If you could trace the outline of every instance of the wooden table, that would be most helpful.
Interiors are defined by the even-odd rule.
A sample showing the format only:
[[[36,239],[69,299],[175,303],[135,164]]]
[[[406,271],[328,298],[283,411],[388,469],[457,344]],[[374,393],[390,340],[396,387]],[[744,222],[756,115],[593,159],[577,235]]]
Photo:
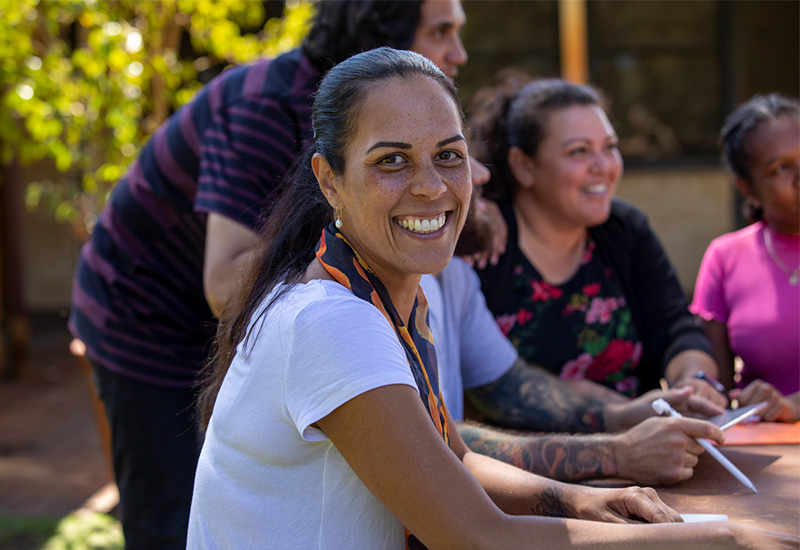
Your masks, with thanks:
[[[729,459],[751,480],[759,492],[755,495],[743,485],[708,454],[702,453],[693,475],[689,480],[668,486],[655,488],[663,501],[681,514],[725,514],[730,521],[770,530],[796,534],[800,535],[800,445],[792,444],[777,445],[759,445],[723,446],[719,449]],[[591,484],[595,486],[620,486],[620,482],[595,480]]]
[[[691,479],[674,485],[656,489],[663,501],[680,513],[703,513],[726,514],[730,521],[776,531],[800,534],[800,445],[744,445],[740,446],[724,446],[719,449],[729,459],[751,480],[759,492],[755,494],[745,487],[711,457],[705,453],[700,456],[699,462]]]

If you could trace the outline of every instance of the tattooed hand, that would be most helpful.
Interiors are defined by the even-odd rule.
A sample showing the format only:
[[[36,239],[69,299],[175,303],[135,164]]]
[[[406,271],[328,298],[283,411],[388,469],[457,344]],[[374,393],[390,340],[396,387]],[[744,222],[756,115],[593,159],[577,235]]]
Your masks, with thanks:
[[[621,489],[603,489],[570,485],[558,485],[551,493],[542,495],[540,502],[545,503],[553,500],[553,494],[559,495],[559,487],[563,490],[559,503],[567,517],[615,523],[661,523],[682,522],[680,515],[664,503],[653,488],[630,487]],[[558,508],[554,503],[550,505],[558,512]]]
[[[719,443],[725,439],[721,430],[710,422],[687,418],[654,417],[646,420],[637,426],[615,438],[614,444],[617,470],[619,476],[640,483],[658,485],[670,484],[690,478],[703,450],[695,438],[709,438]]]

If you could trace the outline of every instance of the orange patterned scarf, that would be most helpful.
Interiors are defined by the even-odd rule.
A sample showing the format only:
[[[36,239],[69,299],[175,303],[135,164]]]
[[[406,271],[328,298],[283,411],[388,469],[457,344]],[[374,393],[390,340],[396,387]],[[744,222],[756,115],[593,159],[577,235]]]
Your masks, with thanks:
[[[428,322],[428,303],[422,288],[418,287],[415,303],[407,326],[403,323],[382,283],[334,226],[332,223],[323,230],[315,255],[329,274],[338,282],[352,291],[355,296],[371,303],[380,310],[394,328],[397,336],[405,351],[407,359],[418,388],[421,399],[433,422],[446,444],[449,443],[446,409],[439,391],[438,371],[432,334]],[[412,534],[406,530],[406,547],[412,549],[424,548],[421,542]]]

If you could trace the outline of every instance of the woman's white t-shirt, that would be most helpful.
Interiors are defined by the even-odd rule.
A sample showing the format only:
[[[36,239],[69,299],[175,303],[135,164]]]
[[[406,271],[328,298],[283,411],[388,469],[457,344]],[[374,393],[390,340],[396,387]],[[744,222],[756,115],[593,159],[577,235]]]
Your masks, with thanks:
[[[262,316],[263,303],[252,319],[250,336],[239,347],[219,393],[198,464],[191,509],[188,537],[188,549],[349,548],[404,548],[403,527],[365,487],[322,431],[312,426],[345,402],[376,387],[394,384],[416,385],[403,349],[388,321],[375,306],[354,296],[349,290],[334,281],[314,281],[292,287]]]

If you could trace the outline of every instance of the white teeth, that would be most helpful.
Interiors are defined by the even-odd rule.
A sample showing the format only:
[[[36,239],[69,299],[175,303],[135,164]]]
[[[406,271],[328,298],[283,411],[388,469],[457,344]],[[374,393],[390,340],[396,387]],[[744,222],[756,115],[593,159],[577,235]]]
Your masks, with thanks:
[[[441,214],[438,218],[428,219],[405,219],[399,220],[396,222],[404,228],[416,233],[425,234],[435,232],[444,226],[446,221],[446,214]]]
[[[587,192],[592,193],[605,193],[607,189],[607,186],[603,184],[598,184],[594,185],[588,186],[584,188]]]

